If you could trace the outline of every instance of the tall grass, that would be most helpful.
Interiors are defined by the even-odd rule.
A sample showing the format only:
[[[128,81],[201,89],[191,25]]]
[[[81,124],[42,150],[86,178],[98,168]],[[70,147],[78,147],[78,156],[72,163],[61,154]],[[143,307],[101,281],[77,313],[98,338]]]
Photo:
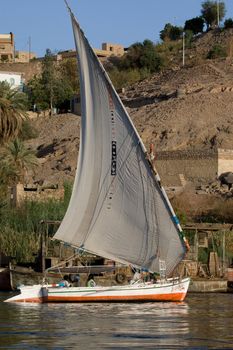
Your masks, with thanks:
[[[13,258],[15,262],[20,263],[34,263],[35,257],[38,253],[40,249],[40,237],[39,233],[33,232],[18,232],[8,225],[0,229],[0,248],[3,253]]]
[[[47,229],[46,226],[41,224],[41,220],[62,220],[66,211],[71,193],[72,187],[70,183],[64,183],[65,192],[64,199],[59,201],[51,199],[45,202],[25,201],[20,207],[12,208],[8,205],[5,206],[0,209],[0,251],[10,256],[14,257],[17,263],[33,263],[37,254],[39,253],[40,245],[40,238],[42,233]],[[49,235],[53,235],[58,227],[49,226]]]
[[[187,192],[175,197],[172,201],[173,206],[180,220],[183,225],[188,222],[198,222],[220,223],[222,224],[226,223],[233,224],[233,199],[224,200],[224,199],[207,195],[203,196],[193,194],[191,191]],[[220,259],[223,255],[222,246],[223,232],[213,232],[210,239],[210,236],[208,248],[199,248],[199,261],[206,264],[208,261],[209,253],[214,251],[217,252]],[[226,261],[230,264],[233,258],[233,231],[226,231],[225,234]],[[185,234],[190,244],[193,245],[195,232],[191,231],[186,231]]]

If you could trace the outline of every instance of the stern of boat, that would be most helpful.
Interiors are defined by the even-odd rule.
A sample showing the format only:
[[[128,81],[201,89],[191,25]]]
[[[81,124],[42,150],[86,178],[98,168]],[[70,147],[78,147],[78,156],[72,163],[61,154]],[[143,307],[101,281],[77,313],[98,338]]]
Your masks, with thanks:
[[[173,293],[177,294],[178,298],[177,302],[178,301],[183,301],[185,298],[187,294],[190,282],[190,278],[188,277],[186,278],[181,279],[183,280],[178,279],[177,282],[175,280],[172,290]]]

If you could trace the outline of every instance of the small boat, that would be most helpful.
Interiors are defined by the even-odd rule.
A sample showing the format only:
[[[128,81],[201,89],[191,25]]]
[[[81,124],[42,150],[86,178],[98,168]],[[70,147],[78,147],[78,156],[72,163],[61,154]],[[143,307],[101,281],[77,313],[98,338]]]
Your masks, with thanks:
[[[188,244],[156,170],[154,166],[153,155],[148,152],[139,135],[104,68],[93,51],[70,8],[65,0],[71,18],[79,68],[81,99],[81,133],[78,165],[70,203],[64,218],[54,238],[64,242],[78,249],[116,262],[131,267],[136,270],[159,274],[160,279],[155,282],[138,282],[121,286],[65,287],[60,285],[42,284],[31,286],[24,286],[20,288],[20,294],[6,300],[10,302],[81,302],[154,301],[183,301],[186,295],[189,283],[189,278],[173,278],[175,269],[184,257],[188,249]]]
[[[172,278],[165,281],[157,281],[157,283],[143,282],[121,286],[107,287],[102,286],[88,287],[63,287],[59,284],[49,285],[42,285],[26,286],[20,287],[20,294],[13,297],[7,300],[9,302],[33,302],[37,303],[62,302],[121,302],[139,301],[141,302],[164,301],[172,301],[174,302],[183,301],[186,295],[189,283],[189,278],[185,278],[181,282],[179,278]]]

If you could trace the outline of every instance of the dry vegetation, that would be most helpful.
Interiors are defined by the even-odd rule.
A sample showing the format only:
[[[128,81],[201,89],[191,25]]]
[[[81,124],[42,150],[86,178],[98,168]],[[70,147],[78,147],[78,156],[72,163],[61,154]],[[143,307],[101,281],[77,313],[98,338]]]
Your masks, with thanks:
[[[196,194],[191,190],[188,190],[179,195],[178,195],[172,199],[172,204],[175,210],[183,223],[195,221],[200,222],[212,222],[229,223],[233,223],[233,199],[227,199],[227,200],[211,195],[205,195]]]

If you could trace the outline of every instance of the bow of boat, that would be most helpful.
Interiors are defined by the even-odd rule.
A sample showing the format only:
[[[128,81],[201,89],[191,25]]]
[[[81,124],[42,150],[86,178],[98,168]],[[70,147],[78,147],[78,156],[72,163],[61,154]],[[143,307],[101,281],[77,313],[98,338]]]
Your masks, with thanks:
[[[46,302],[47,296],[47,288],[41,285],[34,285],[32,286],[23,286],[18,288],[19,293],[10,298],[7,299],[3,302],[22,302],[41,303]]]

